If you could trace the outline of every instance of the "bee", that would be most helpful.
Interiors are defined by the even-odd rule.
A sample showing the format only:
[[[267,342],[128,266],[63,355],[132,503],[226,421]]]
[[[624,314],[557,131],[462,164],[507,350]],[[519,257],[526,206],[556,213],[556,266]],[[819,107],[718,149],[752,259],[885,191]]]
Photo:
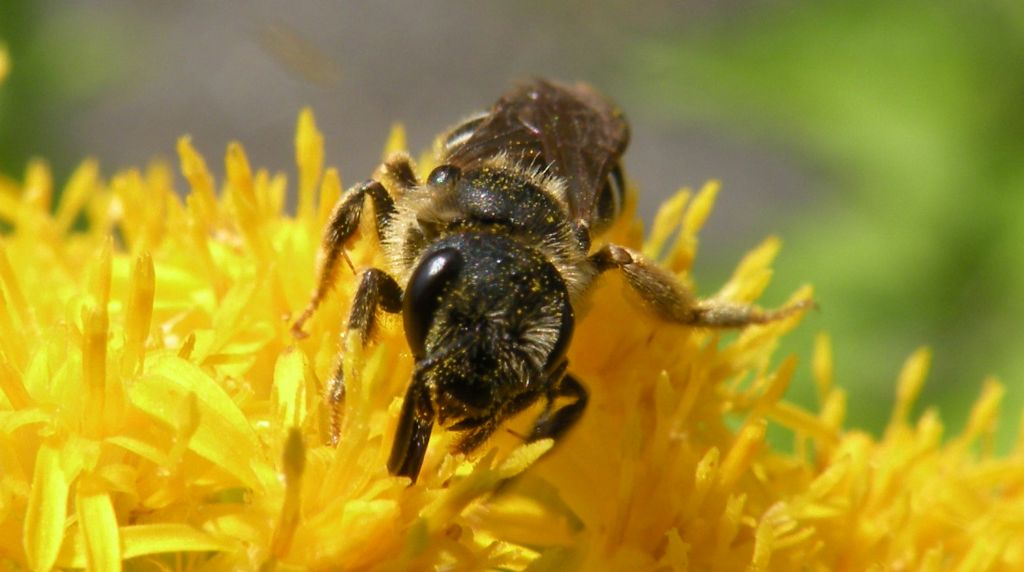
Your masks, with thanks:
[[[372,204],[377,233],[389,260],[388,269],[370,268],[362,271],[345,334],[367,343],[379,312],[402,313],[406,339],[415,362],[387,465],[391,474],[417,479],[434,425],[460,434],[453,450],[466,454],[480,447],[506,419],[543,399],[544,407],[525,440],[559,439],[580,419],[586,408],[589,392],[570,371],[567,355],[582,300],[602,273],[618,271],[650,312],[665,321],[699,327],[732,328],[779,319],[801,308],[800,304],[772,311],[723,301],[701,300],[669,273],[625,246],[607,243],[592,249],[595,239],[622,214],[625,198],[622,158],[629,141],[629,128],[621,110],[586,84],[565,85],[538,78],[511,89],[490,110],[467,119],[440,137],[437,166],[421,183],[407,154],[395,154],[380,169],[396,188],[390,191],[373,178],[346,191],[336,206],[323,236],[317,282],[309,303],[292,328],[297,335],[327,293],[344,256],[344,246],[359,224],[367,196]],[[344,379],[339,365],[326,391],[336,422],[344,396]]]

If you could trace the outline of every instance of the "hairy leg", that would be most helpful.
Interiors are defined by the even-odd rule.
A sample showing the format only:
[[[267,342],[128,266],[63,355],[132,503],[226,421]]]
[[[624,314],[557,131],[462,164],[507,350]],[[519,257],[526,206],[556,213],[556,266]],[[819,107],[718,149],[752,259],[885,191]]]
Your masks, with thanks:
[[[640,254],[621,246],[610,244],[589,257],[600,272],[616,269],[621,271],[627,283],[653,313],[662,319],[671,322],[702,327],[725,328],[739,328],[753,324],[762,324],[783,318],[813,305],[812,301],[806,300],[779,309],[765,311],[752,305],[719,300],[699,300],[682,284],[669,273],[658,266],[645,260]]]
[[[372,268],[363,272],[351,309],[347,328],[343,334],[342,348],[347,347],[347,338],[354,335],[361,346],[367,343],[376,324],[376,317],[378,310],[394,313],[400,312],[402,307],[402,289],[394,279],[382,270]],[[341,412],[345,397],[345,389],[343,360],[339,359],[334,373],[327,384],[326,399],[330,416],[330,443],[336,445],[340,432]]]
[[[557,441],[572,427],[579,421],[588,403],[588,393],[584,386],[571,374],[566,374],[558,384],[553,393],[549,395],[547,407],[544,412],[536,421],[527,441],[532,442],[547,438],[551,438]],[[573,401],[555,410],[553,408],[555,399],[559,397],[573,398]]]
[[[351,189],[344,194],[335,207],[324,233],[318,256],[318,277],[311,297],[302,313],[292,326],[292,334],[300,338],[305,336],[303,329],[305,323],[313,314],[336,280],[340,260],[348,260],[343,251],[346,243],[357,228],[361,219],[366,195],[372,199],[378,236],[382,234],[388,226],[395,212],[394,201],[385,188],[377,181],[369,180]]]

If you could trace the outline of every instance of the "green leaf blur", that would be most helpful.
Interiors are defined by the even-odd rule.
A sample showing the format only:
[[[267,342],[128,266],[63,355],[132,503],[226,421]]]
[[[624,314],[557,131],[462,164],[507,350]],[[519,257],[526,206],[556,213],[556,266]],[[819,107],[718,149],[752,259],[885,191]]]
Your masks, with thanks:
[[[19,178],[31,157],[45,157],[54,170],[54,178],[59,189],[75,164],[82,159],[74,141],[67,140],[67,122],[72,115],[93,103],[114,83],[128,75],[140,57],[129,38],[129,29],[117,13],[104,13],[86,6],[65,8],[29,0],[9,0],[0,4],[0,43],[6,45],[12,62],[11,72],[0,88],[0,174]]]

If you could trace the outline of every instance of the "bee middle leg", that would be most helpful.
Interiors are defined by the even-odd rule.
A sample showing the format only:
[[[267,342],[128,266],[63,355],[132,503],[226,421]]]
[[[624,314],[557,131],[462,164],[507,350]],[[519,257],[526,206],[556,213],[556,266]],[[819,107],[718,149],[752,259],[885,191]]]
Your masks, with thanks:
[[[350,312],[347,328],[343,334],[342,348],[346,348],[348,336],[355,335],[360,345],[365,345],[370,338],[376,323],[376,316],[379,309],[389,313],[397,313],[402,311],[402,289],[395,279],[380,269],[370,268],[363,272]],[[329,381],[327,388],[326,399],[330,414],[330,433],[329,440],[332,445],[337,443],[339,437],[341,411],[345,397],[345,387],[343,362],[339,359],[336,369]]]
[[[495,414],[476,419],[470,419],[450,428],[455,431],[465,431],[451,450],[457,453],[465,454],[476,450],[488,440],[506,419],[524,409],[537,400],[537,396],[532,394],[524,398],[518,399]]]
[[[542,398],[546,399],[544,412],[536,419],[530,433],[526,438],[526,442],[533,442],[547,438],[558,440],[579,420],[588,402],[588,393],[582,384],[573,376],[565,372],[568,363],[564,363],[548,375],[548,381],[558,380],[544,392],[533,392],[522,394],[501,410],[499,414],[487,417],[478,422],[470,421],[473,425],[454,447],[455,452],[467,453],[481,446],[499,426],[505,420],[523,410]],[[555,410],[555,400],[561,397],[573,400]]]
[[[534,423],[532,430],[526,437],[525,442],[531,443],[545,439],[552,439],[556,445],[565,435],[580,419],[588,403],[588,393],[584,386],[573,375],[564,373],[568,364],[566,362],[552,373],[548,380],[558,380],[556,384],[541,396],[546,400],[544,410]],[[514,476],[507,479],[496,488],[496,492],[500,493],[518,479]],[[572,400],[555,410],[555,403],[558,398],[568,398]],[[542,395],[535,395],[530,401],[534,401]]]
[[[639,253],[618,245],[608,244],[589,257],[600,272],[616,269],[621,271],[627,283],[653,313],[663,320],[680,324],[702,327],[725,328],[738,328],[753,324],[763,324],[783,318],[812,305],[813,301],[807,300],[774,310],[762,310],[753,305],[720,300],[700,300],[686,287],[667,271],[643,258]]]
[[[335,207],[327,224],[319,251],[318,260],[317,283],[307,305],[298,319],[293,323],[292,332],[296,338],[305,337],[303,326],[316,310],[337,278],[340,259],[349,262],[344,252],[345,245],[360,223],[366,196],[370,197],[373,204],[376,230],[379,238],[383,236],[396,212],[394,199],[380,181],[370,179],[347,191]],[[396,185],[399,196],[408,192],[419,184],[410,157],[404,153],[393,153],[378,170],[381,176],[389,178]]]
[[[565,374],[558,383],[548,395],[545,410],[537,419],[526,442],[532,442],[547,438],[558,440],[572,427],[578,422],[588,403],[588,393],[584,386],[571,374]],[[554,400],[560,397],[570,398],[574,400],[554,411]]]

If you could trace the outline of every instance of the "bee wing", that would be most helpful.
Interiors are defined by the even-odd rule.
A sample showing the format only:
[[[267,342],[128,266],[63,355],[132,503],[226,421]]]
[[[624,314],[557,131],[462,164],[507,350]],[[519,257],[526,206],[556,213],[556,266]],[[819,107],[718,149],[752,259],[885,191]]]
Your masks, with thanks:
[[[585,84],[578,84],[570,89],[559,88],[547,82],[540,82],[541,89],[535,90],[543,104],[524,108],[522,119],[535,127],[543,149],[543,156],[555,174],[563,177],[567,184],[567,199],[571,220],[584,220],[588,224],[600,222],[595,207],[601,193],[606,190],[606,180],[625,150],[630,135],[622,111],[615,107]]]
[[[457,127],[458,141],[449,145],[446,161],[456,165],[464,166],[503,152],[525,165],[535,166],[563,179],[567,185],[566,201],[571,219],[595,222],[595,206],[609,174],[625,150],[629,139],[628,126],[621,111],[587,85],[564,86],[545,80],[537,79],[509,92],[496,103],[490,114],[472,120],[464,126],[472,131],[468,136]]]

